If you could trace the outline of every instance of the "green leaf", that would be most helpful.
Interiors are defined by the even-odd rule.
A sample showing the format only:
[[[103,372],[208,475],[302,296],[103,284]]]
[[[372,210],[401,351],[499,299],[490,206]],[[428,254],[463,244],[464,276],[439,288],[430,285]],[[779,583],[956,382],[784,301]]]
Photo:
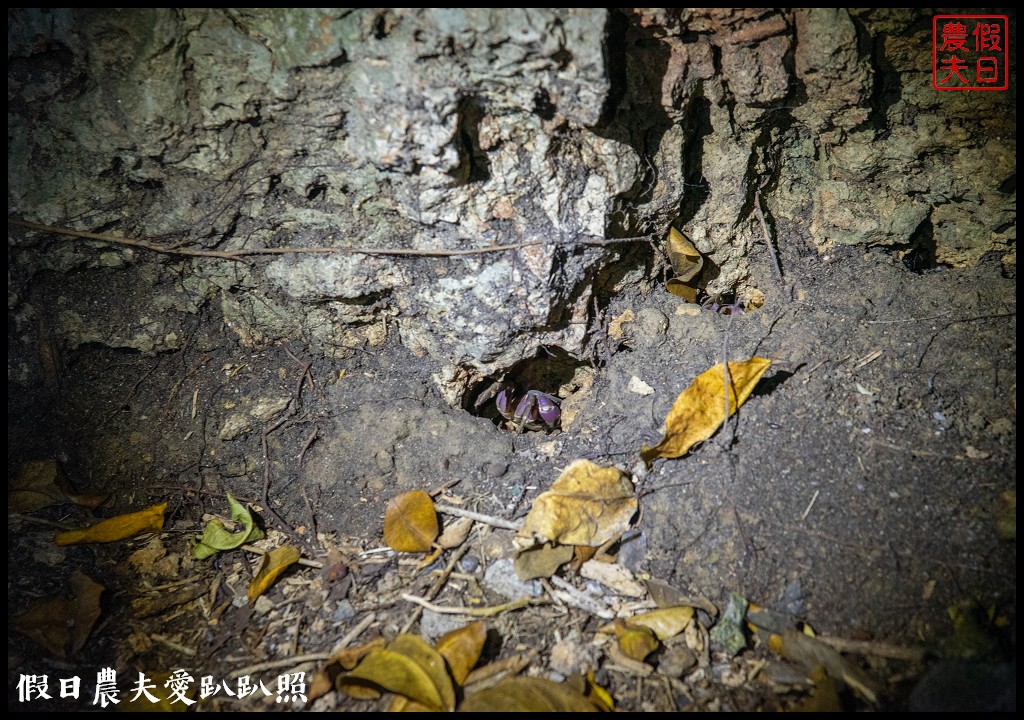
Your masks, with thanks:
[[[231,519],[242,526],[241,531],[233,533],[227,530],[219,518],[215,518],[208,523],[201,538],[193,544],[192,553],[196,559],[205,559],[219,552],[236,549],[242,545],[260,540],[266,535],[256,524],[253,516],[246,506],[239,502],[228,492],[227,496],[231,511]]]

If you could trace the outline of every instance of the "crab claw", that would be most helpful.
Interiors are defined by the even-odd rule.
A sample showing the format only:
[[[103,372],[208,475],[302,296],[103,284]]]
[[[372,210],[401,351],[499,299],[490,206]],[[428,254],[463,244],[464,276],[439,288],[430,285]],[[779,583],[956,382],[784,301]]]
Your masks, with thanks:
[[[510,409],[513,399],[513,391],[511,387],[503,389],[499,392],[495,399],[495,404],[498,411],[504,418],[511,418],[511,413]]]
[[[553,398],[546,394],[540,393],[536,393],[536,410],[543,422],[553,428],[560,417],[560,408],[555,402]]]

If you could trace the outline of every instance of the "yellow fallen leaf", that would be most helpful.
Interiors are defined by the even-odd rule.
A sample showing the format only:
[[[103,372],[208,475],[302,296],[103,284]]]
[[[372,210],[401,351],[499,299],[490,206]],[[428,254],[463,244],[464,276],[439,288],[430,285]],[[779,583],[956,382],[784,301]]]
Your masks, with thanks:
[[[436,509],[430,495],[422,490],[415,490],[395,496],[387,504],[384,522],[384,538],[386,545],[399,552],[426,552],[438,536],[439,526]]]
[[[386,647],[386,641],[382,638],[377,638],[368,643],[355,647],[346,647],[333,654],[329,660],[318,670],[313,674],[310,680],[307,695],[310,702],[326,694],[335,688],[335,682],[344,671],[350,670],[356,666],[361,659],[371,652]],[[380,696],[376,692],[373,697]]]
[[[603,632],[610,632],[616,636],[621,651],[628,657],[634,660],[643,661],[648,655],[659,647],[660,643],[653,630],[649,628],[633,624],[631,620],[626,621],[619,619],[600,629]]]
[[[834,713],[842,712],[843,708],[835,680],[829,676],[822,666],[816,665],[807,675],[814,685],[814,688],[808,696],[794,708],[796,712],[821,713],[829,712]]]
[[[137,512],[118,516],[103,521],[84,529],[60,532],[56,534],[54,541],[56,545],[66,545],[84,543],[112,542],[132,537],[143,533],[160,531],[163,525],[165,512],[168,504],[165,502]]]
[[[212,519],[205,527],[202,537],[193,543],[192,554],[197,559],[205,559],[223,551],[236,549],[244,544],[259,541],[265,536],[264,531],[259,527],[247,506],[235,499],[231,494],[227,492],[227,498],[231,512],[231,519],[242,527],[238,532],[229,532],[219,518]]]
[[[644,627],[653,631],[659,640],[664,640],[675,636],[682,632],[694,615],[694,608],[687,606],[678,606],[658,609],[644,613],[628,618],[627,622],[631,625]],[[600,628],[598,632],[614,632],[614,622]]]
[[[646,628],[631,628],[618,638],[619,647],[626,656],[641,662],[661,645],[652,631]]]
[[[259,570],[251,582],[247,590],[247,595],[250,602],[254,601],[268,590],[282,573],[289,567],[299,560],[301,553],[298,549],[292,546],[285,546],[275,549],[263,556]]]
[[[447,662],[451,676],[456,685],[462,685],[480,657],[487,637],[487,632],[483,622],[477,621],[442,635],[435,644],[435,648]],[[398,694],[388,708],[388,712],[417,712],[430,711],[430,708]]]
[[[512,543],[521,550],[547,542],[569,545],[599,546],[622,535],[627,529],[638,507],[632,483],[625,473],[614,467],[604,467],[586,460],[576,460],[565,469],[549,490],[538,496]]]
[[[597,712],[598,708],[588,699],[563,685],[539,677],[513,677],[504,680],[493,686],[468,696],[459,708],[459,712]]]
[[[585,678],[585,696],[602,711],[607,712],[613,712],[615,708],[613,698],[610,692],[596,682],[593,670],[589,671]]]
[[[691,385],[678,396],[666,419],[666,435],[655,447],[642,447],[641,457],[648,466],[657,458],[676,458],[686,454],[694,445],[707,439],[721,426],[725,419],[725,382],[722,364],[717,364],[697,377]],[[770,359],[755,357],[749,360],[728,363],[730,383],[728,407],[730,417],[744,403],[771,363]]]
[[[462,685],[470,672],[479,660],[487,637],[487,632],[483,621],[477,621],[442,635],[435,644],[436,649],[447,661],[453,678],[457,684]]]
[[[515,557],[514,568],[519,579],[525,581],[541,577],[546,578],[550,577],[563,565],[574,558],[574,545],[553,545],[549,542],[544,544],[526,548]]]
[[[402,695],[435,711],[450,711],[454,709],[455,701],[454,685],[446,667],[444,658],[419,637],[404,634],[399,636],[386,648],[367,655],[354,670],[338,678],[337,686],[347,693],[367,684]]]

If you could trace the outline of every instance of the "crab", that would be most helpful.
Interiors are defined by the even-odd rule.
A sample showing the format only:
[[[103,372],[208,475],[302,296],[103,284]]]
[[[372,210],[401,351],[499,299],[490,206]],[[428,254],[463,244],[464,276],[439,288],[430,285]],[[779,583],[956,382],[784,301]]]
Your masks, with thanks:
[[[552,396],[537,390],[530,390],[520,395],[519,389],[513,386],[509,386],[499,392],[495,399],[495,403],[498,411],[515,428],[520,432],[525,429],[532,430],[551,429],[555,427],[560,417],[560,410],[557,400]]]

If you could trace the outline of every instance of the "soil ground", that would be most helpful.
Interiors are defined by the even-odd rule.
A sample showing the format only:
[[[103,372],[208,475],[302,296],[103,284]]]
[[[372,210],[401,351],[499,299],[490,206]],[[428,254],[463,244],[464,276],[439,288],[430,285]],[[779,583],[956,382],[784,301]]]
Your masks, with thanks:
[[[763,260],[765,306],[736,316],[695,310],[657,285],[623,289],[608,301],[604,321],[634,313],[619,337],[596,336],[591,357],[577,359],[594,373],[565,404],[579,409],[560,431],[514,433],[486,406],[476,413],[444,404],[430,376],[432,367],[403,348],[394,327],[344,360],[325,359],[297,341],[256,350],[243,347],[210,307],[194,315],[182,350],[150,357],[92,344],[65,351],[40,332],[40,347],[9,349],[9,365],[38,364],[43,381],[27,386],[9,380],[9,477],[27,460],[57,459],[78,490],[110,495],[96,518],[168,501],[167,532],[129,542],[54,547],[50,522],[69,528],[91,522],[90,513],[67,505],[11,516],[8,533],[9,620],[42,598],[64,592],[73,569],[104,585],[101,618],[82,649],[58,659],[15,631],[9,636],[9,708],[74,707],[68,699],[19,704],[16,689],[23,674],[82,675],[84,708],[99,669],[113,666],[123,679],[181,668],[220,679],[247,673],[271,683],[281,672],[314,671],[343,638],[351,645],[407,631],[432,637],[447,628],[448,616],[420,612],[400,595],[423,595],[453,557],[459,562],[433,602],[444,606],[504,603],[487,571],[512,555],[511,532],[479,524],[463,545],[420,570],[417,557],[384,549],[382,522],[387,499],[410,489],[433,491],[436,501],[515,522],[572,459],[586,458],[634,472],[642,512],[618,552],[619,562],[643,577],[722,611],[732,593],[811,625],[817,633],[861,642],[863,652],[848,657],[876,679],[881,694],[874,705],[847,691],[841,697],[846,707],[906,708],[918,680],[956,654],[950,606],[977,607],[998,629],[985,628],[994,644],[966,660],[1012,668],[1015,663],[1015,539],[1000,527],[1015,527],[1015,268],[988,257],[973,268],[913,271],[889,251],[840,248],[826,254],[783,252],[790,302]],[[651,674],[611,661],[590,644],[601,620],[580,609],[548,604],[486,619],[490,638],[482,664],[525,653],[530,673],[556,677],[591,668],[621,710],[786,709],[806,701],[806,674],[759,645],[730,658],[716,645],[671,671],[672,646],[650,659]],[[656,461],[649,472],[639,462],[640,445],[654,443],[675,396],[725,355],[734,360],[764,355],[776,361],[729,427],[680,460]],[[293,543],[325,569],[297,566],[253,606],[244,600],[256,555],[236,551],[202,562],[188,559],[189,541],[208,513],[227,516],[226,492],[258,508],[274,545]],[[42,305],[79,281],[85,298],[91,278],[41,277],[32,298]],[[315,709],[375,710],[387,701],[354,700],[332,691],[312,704]],[[895,659],[880,649],[892,645],[925,651],[921,662]],[[203,701],[209,710],[238,707],[220,696]],[[270,699],[246,701],[249,709],[281,709]],[[654,390],[645,395],[629,389],[634,376]],[[704,628],[715,624],[708,606],[696,616]]]

